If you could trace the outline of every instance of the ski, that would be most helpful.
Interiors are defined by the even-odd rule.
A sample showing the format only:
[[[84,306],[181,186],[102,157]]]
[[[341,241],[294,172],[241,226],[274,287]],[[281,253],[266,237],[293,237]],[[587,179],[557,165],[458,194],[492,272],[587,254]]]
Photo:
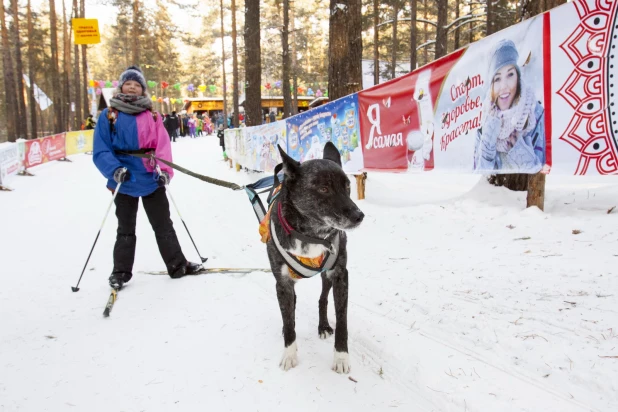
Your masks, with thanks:
[[[104,310],[103,315],[105,317],[109,317],[111,311],[116,300],[117,300],[117,296],[118,290],[114,289],[112,289]]]
[[[193,274],[185,276],[192,276],[211,273],[246,273],[259,272],[270,273],[272,269],[262,268],[204,268]],[[143,271],[138,273],[152,275],[168,275],[168,271]]]

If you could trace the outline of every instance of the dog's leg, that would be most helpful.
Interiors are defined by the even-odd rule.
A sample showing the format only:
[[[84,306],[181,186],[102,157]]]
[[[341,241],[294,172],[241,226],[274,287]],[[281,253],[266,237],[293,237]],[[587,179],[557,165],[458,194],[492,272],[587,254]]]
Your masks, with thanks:
[[[334,347],[335,351],[332,369],[338,373],[349,373],[350,367],[348,349],[347,315],[348,297],[348,272],[346,268],[343,268],[333,275],[333,292],[336,316],[335,343]]]
[[[333,334],[333,329],[330,327],[327,316],[328,296],[333,284],[332,282],[326,274],[327,273],[321,273],[322,281],[322,290],[321,295],[319,301],[319,319],[318,332],[321,339],[326,339]]]
[[[297,355],[297,349],[295,327],[295,299],[294,283],[291,279],[279,278],[276,285],[277,295],[283,322],[283,330],[285,349],[279,366],[286,371],[293,367],[297,366],[298,362]]]

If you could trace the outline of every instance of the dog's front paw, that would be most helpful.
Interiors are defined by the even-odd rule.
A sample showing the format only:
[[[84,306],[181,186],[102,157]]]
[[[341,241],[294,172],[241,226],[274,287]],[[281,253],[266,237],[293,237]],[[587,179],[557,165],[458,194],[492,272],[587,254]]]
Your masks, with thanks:
[[[297,346],[296,341],[289,346],[285,349],[280,364],[281,369],[286,371],[298,365],[297,350]]]
[[[339,352],[335,351],[334,359],[332,367],[332,371],[333,370],[338,373],[346,373],[346,374],[350,372],[350,368],[349,355],[347,352]]]
[[[321,339],[326,339],[330,337],[334,332],[332,328],[328,325],[324,326],[319,326],[318,329],[319,335]]]

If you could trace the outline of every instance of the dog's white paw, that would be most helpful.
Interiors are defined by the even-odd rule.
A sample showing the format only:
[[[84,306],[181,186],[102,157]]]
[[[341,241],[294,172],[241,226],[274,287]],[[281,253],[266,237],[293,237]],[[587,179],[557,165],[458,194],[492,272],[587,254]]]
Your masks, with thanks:
[[[325,330],[321,331],[319,335],[321,339],[323,339],[324,340],[329,338],[333,333],[332,329],[330,330]]]
[[[281,369],[287,371],[292,368],[298,365],[297,350],[297,345],[295,341],[291,345],[285,348],[280,364]]]
[[[333,370],[338,373],[349,373],[350,369],[349,354],[345,352],[339,352],[335,351],[332,369]]]

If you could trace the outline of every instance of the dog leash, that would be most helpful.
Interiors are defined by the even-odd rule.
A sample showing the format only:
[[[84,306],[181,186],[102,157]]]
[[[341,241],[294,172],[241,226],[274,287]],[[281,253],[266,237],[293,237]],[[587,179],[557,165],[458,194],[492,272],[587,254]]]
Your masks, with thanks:
[[[166,160],[156,157],[153,152],[147,152],[143,150],[138,150],[134,151],[116,151],[117,154],[129,155],[132,156],[145,159],[149,159],[151,162],[158,161],[176,170],[211,184],[232,189],[233,190],[243,190],[244,187],[232,182],[229,182],[203,175],[189,170]]]

